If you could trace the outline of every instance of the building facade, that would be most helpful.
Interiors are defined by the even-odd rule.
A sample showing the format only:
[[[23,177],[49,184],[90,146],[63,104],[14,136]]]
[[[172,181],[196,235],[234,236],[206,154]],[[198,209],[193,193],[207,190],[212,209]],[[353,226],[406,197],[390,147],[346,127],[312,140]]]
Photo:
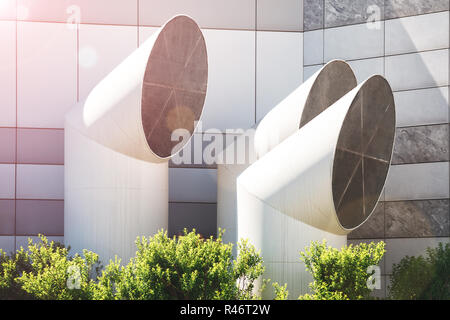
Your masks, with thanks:
[[[63,241],[64,233],[64,116],[78,101],[82,101],[96,84],[172,16],[182,13],[192,16],[202,28],[208,49],[209,75],[208,91],[201,124],[191,143],[192,154],[207,147],[213,130],[222,132],[225,144],[242,131],[252,127],[269,111],[324,64],[333,59],[347,60],[361,82],[375,73],[385,76],[395,92],[397,115],[397,134],[392,167],[381,202],[371,219],[359,230],[349,236],[348,242],[354,244],[364,241],[386,241],[387,252],[382,265],[383,287],[377,294],[384,295],[393,264],[404,256],[423,253],[426,247],[450,241],[449,102],[450,54],[449,0],[437,0],[183,0],[2,0],[0,5],[0,247],[8,252],[25,245],[29,237],[45,234],[52,240]],[[216,235],[217,167],[201,158],[190,164],[171,164],[169,182],[169,233],[175,234],[186,228],[195,228],[205,236]]]

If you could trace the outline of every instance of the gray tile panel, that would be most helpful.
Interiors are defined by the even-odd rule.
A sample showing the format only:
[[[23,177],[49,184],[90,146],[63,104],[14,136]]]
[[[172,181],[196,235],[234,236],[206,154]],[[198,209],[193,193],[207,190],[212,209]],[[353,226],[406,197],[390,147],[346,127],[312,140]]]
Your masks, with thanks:
[[[169,203],[169,235],[172,236],[182,233],[185,228],[191,231],[194,229],[199,233],[205,237],[216,236],[217,232],[217,217],[216,215],[217,205],[215,204],[195,203]]]
[[[402,164],[415,163],[434,162],[449,161],[449,124],[442,124],[444,125],[421,126],[415,127],[401,128],[397,129],[396,141],[394,151],[393,164]]]
[[[320,29],[324,27],[324,0],[304,0],[304,31]]]
[[[13,235],[15,231],[15,201],[13,200],[0,200],[0,235]]]
[[[385,15],[386,19],[390,19],[395,18],[409,16],[424,14],[449,10],[449,0],[385,0]]]
[[[344,0],[325,0],[325,28],[340,26],[383,20],[384,18],[384,0],[368,0],[364,1]]]
[[[446,237],[450,236],[449,200],[427,200],[423,201],[411,201],[389,202],[385,202],[386,237],[390,238],[431,237]]]
[[[363,225],[348,235],[348,239],[381,239],[385,237],[385,223],[384,208],[385,202],[379,202],[371,216]]]
[[[64,234],[64,201],[33,200],[18,200],[16,203],[16,235],[33,235],[44,234],[50,236],[60,236]]]

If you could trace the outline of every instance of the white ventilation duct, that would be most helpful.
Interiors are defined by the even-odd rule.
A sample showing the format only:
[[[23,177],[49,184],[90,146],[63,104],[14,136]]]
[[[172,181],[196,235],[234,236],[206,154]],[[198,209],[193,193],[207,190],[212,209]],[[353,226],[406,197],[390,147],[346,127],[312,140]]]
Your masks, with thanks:
[[[237,229],[236,178],[257,159],[262,157],[280,143],[293,134],[315,117],[355,87],[357,83],[354,73],[346,62],[339,60],[330,62],[312,76],[269,112],[257,126],[254,135],[243,136],[237,139],[235,143],[228,146],[218,158],[222,163],[218,163],[218,195],[217,220],[218,228],[225,229],[224,241],[235,243],[239,240],[237,236]],[[248,153],[244,162],[238,163],[232,159],[226,159],[226,155],[234,154],[231,150],[241,148],[246,144]]]
[[[321,241],[325,238],[332,247],[340,247],[346,244],[346,235],[360,226],[370,217],[381,195],[391,162],[395,132],[395,105],[392,91],[387,81],[382,76],[374,76],[354,89],[272,150],[243,172],[237,180],[237,212],[238,238],[249,239],[262,253],[267,270],[265,277],[281,283],[288,283],[293,298],[307,291],[310,278],[299,259],[299,252],[312,241]]]
[[[138,236],[151,236],[159,230],[168,228],[168,162],[187,142],[172,141],[172,132],[177,129],[183,129],[191,135],[195,129],[195,123],[200,119],[206,95],[208,72],[206,45],[201,30],[191,18],[184,16],[176,16],[168,22],[117,67],[96,86],[85,101],[79,104],[66,116],[65,131],[65,244],[71,246],[76,253],[86,249],[96,251],[104,262],[117,255],[126,260],[135,255],[135,241]]]

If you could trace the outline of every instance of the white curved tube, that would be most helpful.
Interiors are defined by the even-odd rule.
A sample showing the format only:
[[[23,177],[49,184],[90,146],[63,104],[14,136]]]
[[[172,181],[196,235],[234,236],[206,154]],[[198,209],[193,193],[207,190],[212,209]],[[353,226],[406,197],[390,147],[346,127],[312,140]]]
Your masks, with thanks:
[[[237,236],[237,229],[236,178],[255,161],[263,156],[331,105],[352,89],[356,87],[357,83],[354,73],[346,62],[339,60],[335,60],[330,62],[312,76],[269,112],[257,126],[255,131],[251,134],[238,138],[236,142],[228,146],[218,158],[225,159],[224,155],[237,146],[244,144],[246,138],[248,145],[248,155],[245,163],[238,164],[226,161],[218,164],[217,224],[219,229],[225,229],[224,242],[235,243],[239,240]]]
[[[150,236],[162,229],[168,230],[168,161],[190,140],[172,141],[172,133],[179,128],[191,137],[202,112],[206,94],[208,71],[206,47],[202,33],[198,26],[190,17],[177,16],[172,19],[128,57],[94,88],[86,100],[73,108],[66,116],[65,129],[65,243],[77,252],[87,249],[98,253],[104,263],[116,255],[125,261],[135,255],[135,241],[138,236]]]
[[[327,240],[330,246],[339,247],[346,244],[346,235],[357,228],[369,218],[374,209],[383,189],[391,160],[395,133],[395,106],[392,91],[386,80],[378,75],[369,79],[347,94],[243,172],[237,179],[237,208],[238,238],[248,239],[261,251],[265,262],[270,265],[266,277],[283,283],[289,280],[289,285],[294,287],[293,293],[298,295],[306,292],[302,282],[295,284],[294,276],[307,280],[307,273],[295,274],[300,269],[288,271],[294,262],[299,262],[298,251],[313,241]]]

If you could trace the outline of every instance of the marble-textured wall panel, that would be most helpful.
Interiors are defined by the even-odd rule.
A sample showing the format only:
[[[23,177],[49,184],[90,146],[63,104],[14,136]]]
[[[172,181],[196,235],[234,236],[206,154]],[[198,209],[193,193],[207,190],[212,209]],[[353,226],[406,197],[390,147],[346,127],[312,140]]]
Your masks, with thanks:
[[[394,151],[393,164],[420,163],[427,162],[432,162],[449,161],[449,127],[447,123],[442,125],[425,126],[402,128],[397,129],[396,141]]]
[[[385,0],[385,15],[386,19],[416,15],[437,12],[449,10],[449,0]]]
[[[385,202],[386,238],[411,237],[443,237],[450,236],[450,227],[449,200],[427,200],[423,201],[411,201]]]
[[[304,31],[320,29],[324,27],[324,0],[304,0]]]
[[[348,235],[348,239],[379,239],[385,237],[385,231],[384,229],[385,225],[384,208],[385,204],[384,202],[380,202],[375,209],[371,217],[360,227]]]
[[[364,1],[344,0],[325,0],[325,28],[340,26],[362,23],[384,20],[384,0],[368,0]]]

